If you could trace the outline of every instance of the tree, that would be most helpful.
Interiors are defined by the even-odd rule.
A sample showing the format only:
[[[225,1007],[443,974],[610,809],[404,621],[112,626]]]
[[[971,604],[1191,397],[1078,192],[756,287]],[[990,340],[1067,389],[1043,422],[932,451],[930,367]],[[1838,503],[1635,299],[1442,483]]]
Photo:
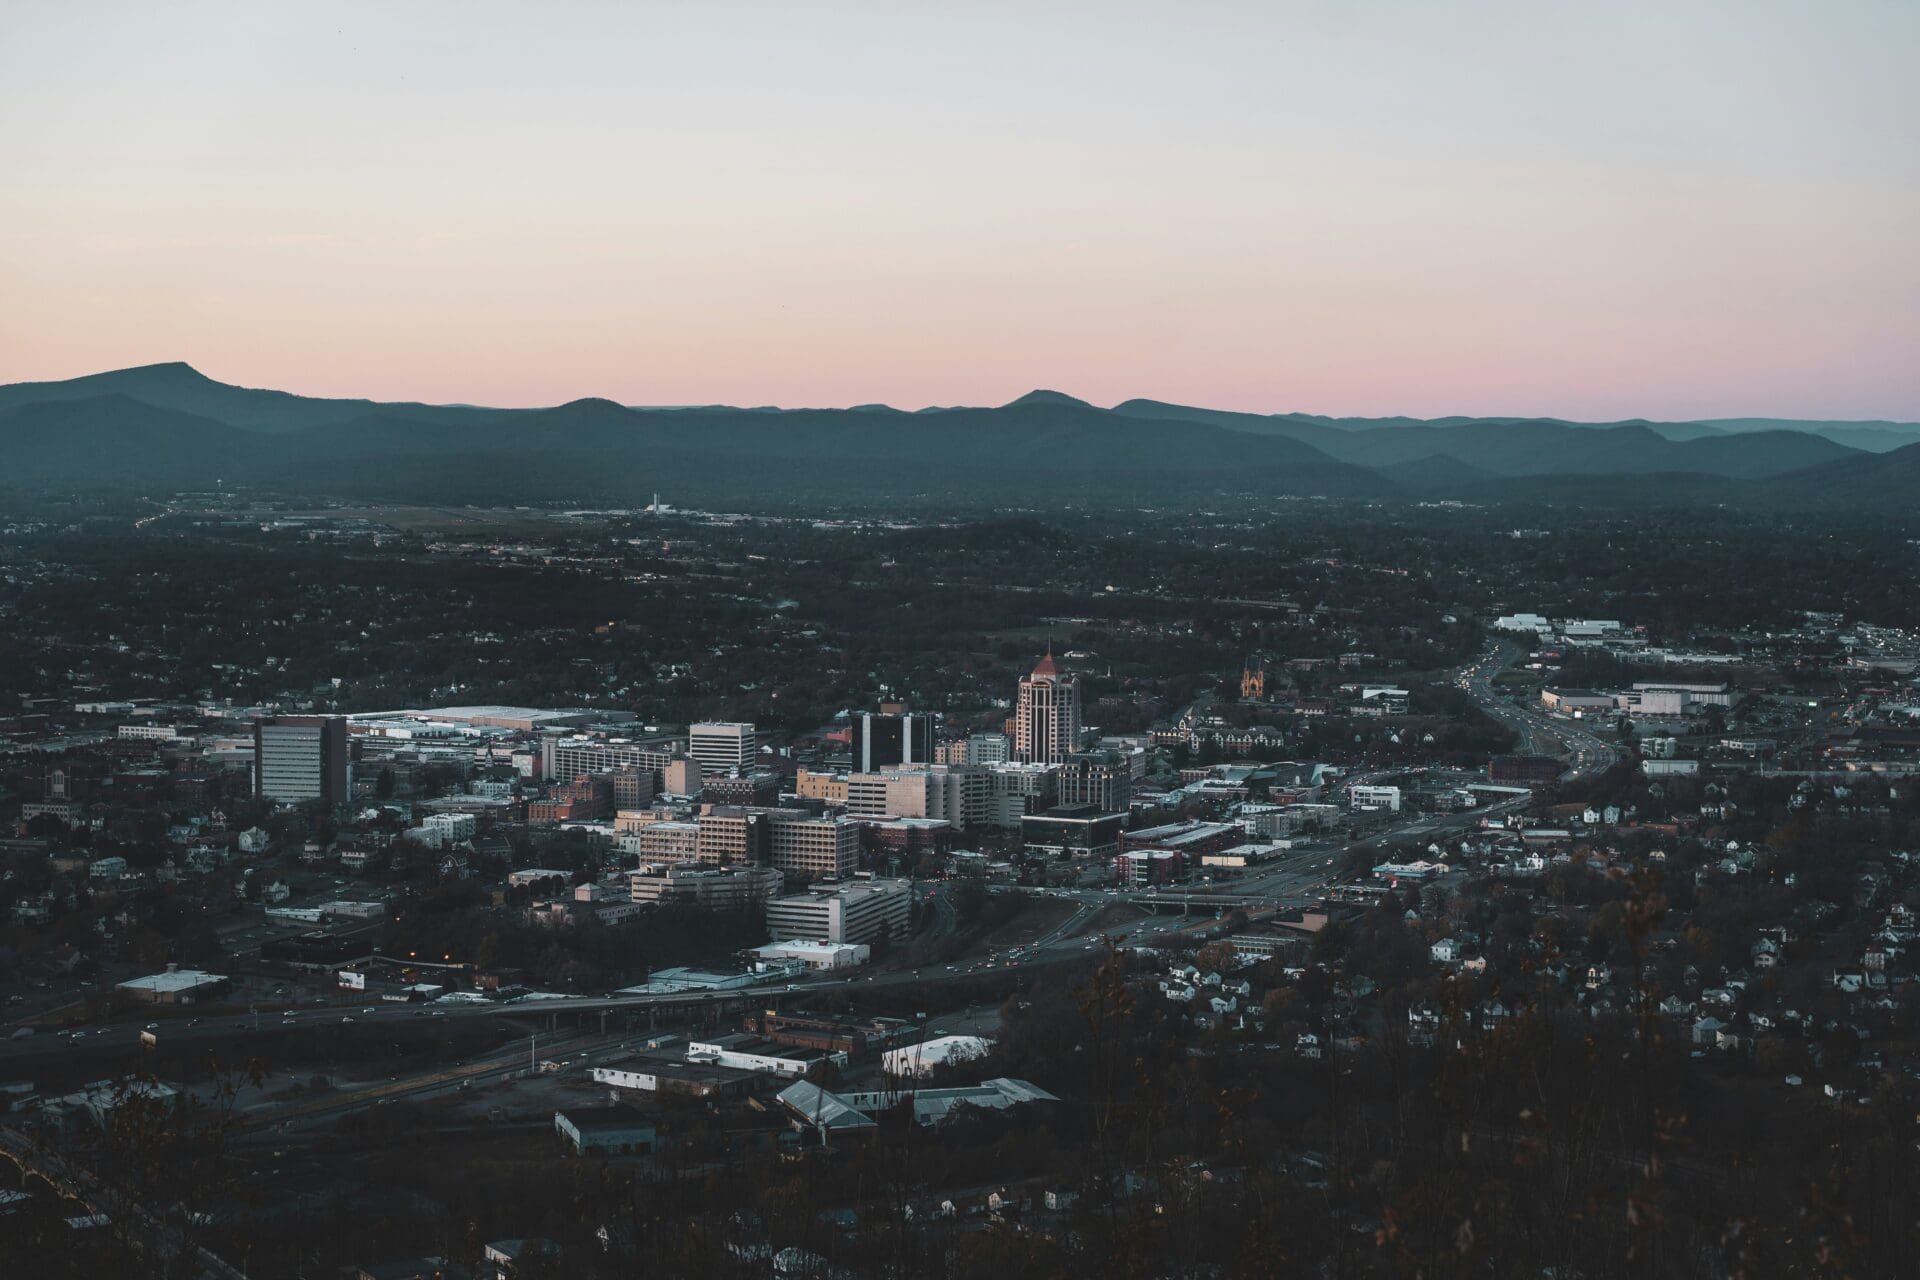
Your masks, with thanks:
[[[983,878],[969,876],[955,882],[952,892],[953,905],[960,920],[964,923],[971,923],[983,912],[990,898]]]
[[[1232,943],[1223,939],[1204,946],[1195,955],[1194,962],[1197,967],[1204,971],[1212,973],[1223,973],[1234,967],[1236,953]]]

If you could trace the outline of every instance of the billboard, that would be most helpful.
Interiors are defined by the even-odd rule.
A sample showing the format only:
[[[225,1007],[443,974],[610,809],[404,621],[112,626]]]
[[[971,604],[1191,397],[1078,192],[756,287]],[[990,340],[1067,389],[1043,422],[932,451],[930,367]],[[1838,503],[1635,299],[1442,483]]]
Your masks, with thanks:
[[[339,987],[356,990],[364,990],[366,986],[366,975],[360,972],[348,970],[343,970],[338,972]]]

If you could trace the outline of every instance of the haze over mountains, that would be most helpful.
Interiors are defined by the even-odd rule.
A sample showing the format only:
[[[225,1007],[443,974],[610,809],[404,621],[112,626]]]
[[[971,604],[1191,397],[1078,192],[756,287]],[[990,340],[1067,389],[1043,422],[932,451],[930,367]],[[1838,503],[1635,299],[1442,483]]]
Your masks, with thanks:
[[[1398,498],[1708,501],[1904,510],[1920,486],[1920,425],[1741,419],[1694,423],[1582,423],[1514,418],[1340,419],[1301,414],[1258,415],[1135,399],[1106,410],[1056,391],[1036,391],[1000,407],[927,409],[636,408],[588,398],[544,410],[317,398],[221,384],[181,362],[0,387],[0,446],[8,460],[1,484],[176,487],[223,483],[362,496],[439,501],[630,501],[655,489],[718,496],[946,496],[1030,501],[1038,497],[1148,499],[1157,493]]]

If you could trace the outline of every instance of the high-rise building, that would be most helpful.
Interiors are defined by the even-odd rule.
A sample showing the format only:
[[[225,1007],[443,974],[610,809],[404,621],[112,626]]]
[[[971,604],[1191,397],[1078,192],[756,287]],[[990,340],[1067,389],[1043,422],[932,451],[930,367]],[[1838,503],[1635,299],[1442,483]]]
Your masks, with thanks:
[[[938,764],[891,767],[878,773],[858,773],[847,775],[845,803],[850,814],[869,817],[923,818],[945,821],[957,829],[971,827],[987,820],[990,814],[990,779],[986,768]]]
[[[986,823],[999,828],[1018,828],[1024,816],[1051,807],[1057,799],[1059,767],[1050,765],[1006,762],[987,768],[988,794]]]
[[[294,804],[317,800],[334,806],[348,800],[348,750],[345,718],[318,716],[280,716],[254,721],[254,783],[256,795],[280,803]]]
[[[705,774],[723,776],[744,773],[751,769],[758,756],[758,740],[755,724],[741,722],[704,722],[690,725],[688,755],[700,764]]]
[[[847,819],[812,816],[789,810],[773,810],[769,812],[768,847],[770,865],[791,877],[809,880],[846,880],[859,866],[861,824]]]
[[[884,710],[880,712],[858,712],[850,714],[852,771],[858,773],[871,773],[891,765],[932,763],[934,751],[934,716]]]
[[[764,864],[768,862],[768,836],[765,810],[738,806],[718,806],[705,809],[697,819],[697,860],[710,865],[731,864]]]
[[[1058,777],[1059,804],[1069,806],[1093,805],[1105,812],[1126,811],[1130,800],[1132,777],[1129,762],[1117,752],[1108,751],[1074,752],[1061,767]]]
[[[696,821],[694,859],[706,865],[769,865],[796,878],[844,879],[859,867],[860,825],[849,820],[817,816],[803,810],[718,805],[705,808]],[[648,831],[641,831],[643,852]]]
[[[851,774],[847,776],[845,805],[850,814],[869,817],[926,817],[928,780],[922,771],[896,771]]]
[[[1080,692],[1077,678],[1061,671],[1049,650],[1028,676],[1019,683],[1017,707],[1013,719],[1014,759],[1022,762],[1058,764],[1080,748]]]

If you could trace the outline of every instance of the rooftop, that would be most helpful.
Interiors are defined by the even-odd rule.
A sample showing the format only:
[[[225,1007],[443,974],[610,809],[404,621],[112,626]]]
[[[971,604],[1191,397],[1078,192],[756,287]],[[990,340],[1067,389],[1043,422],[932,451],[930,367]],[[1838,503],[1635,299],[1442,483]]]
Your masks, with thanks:
[[[158,993],[190,991],[205,986],[228,982],[227,977],[198,970],[171,970],[166,972],[141,977],[117,984],[120,989],[135,990]]]
[[[878,1127],[874,1120],[842,1098],[806,1081],[800,1081],[777,1094],[779,1102],[796,1115],[822,1128],[835,1129],[865,1129]]]
[[[618,1106],[572,1108],[556,1113],[581,1132],[597,1131],[601,1132],[632,1129],[653,1129],[645,1115],[629,1108]]]

